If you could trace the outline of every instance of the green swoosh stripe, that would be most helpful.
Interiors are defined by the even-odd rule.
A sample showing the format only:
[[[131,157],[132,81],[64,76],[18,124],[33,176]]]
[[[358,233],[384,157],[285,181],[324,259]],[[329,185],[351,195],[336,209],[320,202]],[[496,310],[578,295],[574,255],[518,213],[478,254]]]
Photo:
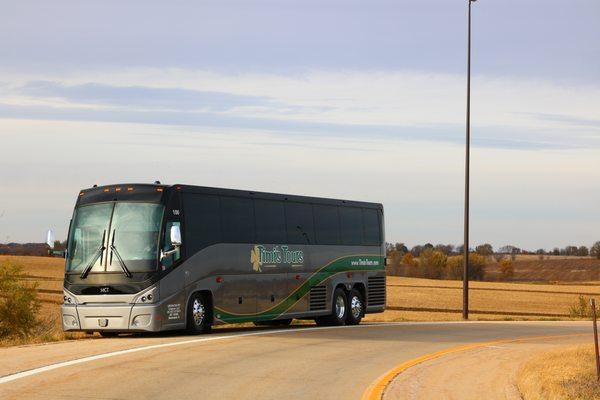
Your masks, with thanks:
[[[384,257],[377,255],[354,255],[342,257],[333,261],[314,273],[300,286],[287,297],[279,303],[271,308],[262,312],[253,314],[238,314],[215,307],[215,314],[216,318],[225,322],[248,322],[252,321],[273,319],[290,309],[297,301],[308,293],[312,287],[318,285],[332,276],[339,273],[354,271],[375,271],[384,269]]]

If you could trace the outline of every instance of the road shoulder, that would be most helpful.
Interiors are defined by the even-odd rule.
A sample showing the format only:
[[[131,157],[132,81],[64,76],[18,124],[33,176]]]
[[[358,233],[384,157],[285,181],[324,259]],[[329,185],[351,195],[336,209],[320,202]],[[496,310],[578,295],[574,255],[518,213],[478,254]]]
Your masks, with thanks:
[[[397,376],[386,388],[384,394],[384,399],[388,400],[451,399],[460,399],[517,400],[521,397],[516,385],[517,373],[521,365],[533,357],[544,352],[563,347],[583,343],[589,339],[583,336],[541,338],[534,341],[521,341],[486,345],[475,349],[453,353],[418,364],[406,370]]]

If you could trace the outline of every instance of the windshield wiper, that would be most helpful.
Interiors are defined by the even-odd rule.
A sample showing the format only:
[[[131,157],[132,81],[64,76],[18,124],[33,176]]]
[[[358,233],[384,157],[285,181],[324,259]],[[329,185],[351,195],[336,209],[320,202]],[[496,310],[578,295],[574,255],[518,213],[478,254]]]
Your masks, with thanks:
[[[128,278],[129,278],[133,277],[119,253],[117,249],[114,245],[115,237],[115,230],[113,230],[113,232],[112,241],[110,246],[111,252],[111,264],[112,262],[112,253],[114,252],[124,273]]]
[[[87,265],[82,272],[80,276],[81,279],[85,279],[95,264],[99,257],[100,259],[100,264],[102,264],[102,257],[103,253],[106,248],[104,245],[106,230],[104,230],[101,243],[100,245],[94,254],[93,257]]]

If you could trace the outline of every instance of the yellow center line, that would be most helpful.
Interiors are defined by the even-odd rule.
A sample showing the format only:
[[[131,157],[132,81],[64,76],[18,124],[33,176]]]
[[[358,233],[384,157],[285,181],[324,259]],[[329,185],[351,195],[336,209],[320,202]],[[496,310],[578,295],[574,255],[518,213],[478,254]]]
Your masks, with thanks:
[[[385,391],[389,384],[400,374],[410,368],[421,363],[439,358],[449,354],[467,351],[488,346],[529,341],[554,339],[578,336],[587,335],[586,333],[580,333],[578,334],[552,335],[548,336],[525,337],[513,339],[507,339],[484,342],[467,344],[446,349],[431,353],[403,362],[387,372],[371,384],[365,391],[362,396],[361,400],[382,400]]]

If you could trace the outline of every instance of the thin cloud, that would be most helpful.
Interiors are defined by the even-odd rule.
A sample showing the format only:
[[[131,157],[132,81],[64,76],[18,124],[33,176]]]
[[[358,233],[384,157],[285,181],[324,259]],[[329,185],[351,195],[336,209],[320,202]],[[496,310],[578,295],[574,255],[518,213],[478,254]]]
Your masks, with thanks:
[[[207,91],[191,90],[179,88],[159,88],[143,86],[116,86],[98,83],[92,83],[73,85],[68,85],[57,82],[47,81],[31,81],[16,90],[19,94],[31,97],[42,98],[56,98],[75,103],[107,105],[123,108],[153,109],[168,110],[199,110],[224,111],[243,106],[267,106],[272,100],[263,96],[238,95],[230,93]]]

